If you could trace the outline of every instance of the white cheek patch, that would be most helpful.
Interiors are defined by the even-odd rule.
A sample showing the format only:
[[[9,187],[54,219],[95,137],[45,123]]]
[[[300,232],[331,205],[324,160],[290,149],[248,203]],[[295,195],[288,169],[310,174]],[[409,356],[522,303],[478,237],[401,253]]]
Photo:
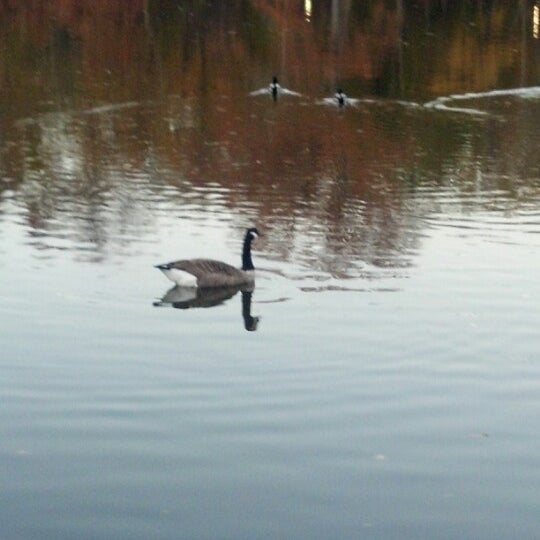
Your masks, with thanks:
[[[250,234],[252,238],[253,239],[257,239],[259,236],[256,232],[252,231],[251,230]]]
[[[162,270],[166,277],[177,284],[178,286],[185,287],[197,287],[197,278],[193,275],[187,272],[177,269],[174,268]]]

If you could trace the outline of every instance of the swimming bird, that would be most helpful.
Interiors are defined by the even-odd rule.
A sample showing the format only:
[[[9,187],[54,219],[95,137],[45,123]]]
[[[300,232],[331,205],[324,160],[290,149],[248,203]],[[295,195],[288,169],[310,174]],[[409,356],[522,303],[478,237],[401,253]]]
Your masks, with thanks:
[[[251,247],[252,241],[261,235],[255,227],[246,229],[243,243],[242,260],[242,268],[240,269],[223,262],[211,259],[202,259],[180,260],[155,266],[164,273],[166,277],[181,287],[195,287],[200,288],[234,286],[254,283],[255,275],[251,254]]]
[[[269,85],[251,92],[250,91],[249,96],[270,95],[274,101],[277,101],[279,97],[283,95],[300,97],[301,94],[292,90],[283,87],[279,84],[277,76],[273,76],[271,83]]]
[[[347,97],[346,96],[341,88],[338,88],[334,97],[336,98],[337,103],[340,108],[344,106],[345,106]]]
[[[278,94],[279,89],[280,91],[280,86],[278,82],[278,80],[276,76],[274,76],[270,85],[270,92],[274,101],[277,100]]]

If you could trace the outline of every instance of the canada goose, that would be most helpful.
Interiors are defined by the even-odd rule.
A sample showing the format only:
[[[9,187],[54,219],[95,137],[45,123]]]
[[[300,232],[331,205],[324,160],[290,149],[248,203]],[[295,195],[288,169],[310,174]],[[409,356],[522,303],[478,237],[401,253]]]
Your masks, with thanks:
[[[245,234],[242,255],[242,268],[238,269],[224,262],[208,259],[179,260],[155,266],[162,271],[166,277],[181,287],[200,287],[198,288],[233,286],[253,283],[255,278],[251,252],[251,242],[260,235],[256,228],[248,228]]]

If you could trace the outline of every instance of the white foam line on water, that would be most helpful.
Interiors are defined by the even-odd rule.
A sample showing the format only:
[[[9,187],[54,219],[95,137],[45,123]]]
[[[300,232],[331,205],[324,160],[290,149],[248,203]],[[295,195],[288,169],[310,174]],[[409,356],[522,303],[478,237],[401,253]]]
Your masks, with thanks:
[[[471,100],[489,98],[493,97],[508,96],[518,97],[526,99],[533,99],[540,98],[540,85],[533,87],[525,87],[494,90],[482,92],[470,92],[462,94],[452,94],[448,96],[439,97],[432,101],[425,103],[423,107],[452,112],[479,115],[487,115],[490,114],[477,108],[459,107],[455,107],[446,104],[455,101]]]
[[[79,110],[54,111],[46,112],[39,114],[34,118],[29,117],[16,120],[14,124],[17,128],[23,128],[28,125],[32,125],[37,123],[41,120],[46,118],[62,116],[66,117],[73,117],[78,114],[83,115],[97,115],[135,107],[142,106],[142,102],[131,101],[129,102],[117,103],[98,106],[78,111]]]
[[[118,110],[137,107],[141,105],[141,102],[131,101],[130,102],[118,103],[104,105],[95,107],[81,111],[80,114],[101,114]]]
[[[525,87],[494,90],[482,92],[474,92],[462,94],[456,94],[448,96],[447,99],[454,100],[463,100],[485,98],[503,96],[513,96],[525,98],[536,98],[540,97],[540,85],[535,87]]]
[[[438,111],[452,112],[464,114],[474,115],[481,116],[489,116],[489,113],[478,109],[461,107],[456,107],[448,106],[441,102],[434,101],[424,105],[426,108],[440,110]]]
[[[459,99],[466,99],[460,96],[446,96],[444,97],[440,97],[430,102],[424,104],[424,107],[430,109],[434,109],[442,111],[453,112],[475,115],[486,116],[490,113],[475,108],[459,107],[448,105],[446,103]],[[461,95],[464,96],[465,94]]]

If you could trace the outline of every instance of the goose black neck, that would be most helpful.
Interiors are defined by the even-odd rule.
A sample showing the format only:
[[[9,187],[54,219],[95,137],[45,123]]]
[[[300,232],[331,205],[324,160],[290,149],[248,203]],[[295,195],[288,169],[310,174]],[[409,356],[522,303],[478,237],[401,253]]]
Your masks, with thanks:
[[[244,240],[242,256],[242,270],[246,271],[250,271],[255,269],[253,265],[251,254],[251,246],[252,238],[250,234],[246,234]]]

